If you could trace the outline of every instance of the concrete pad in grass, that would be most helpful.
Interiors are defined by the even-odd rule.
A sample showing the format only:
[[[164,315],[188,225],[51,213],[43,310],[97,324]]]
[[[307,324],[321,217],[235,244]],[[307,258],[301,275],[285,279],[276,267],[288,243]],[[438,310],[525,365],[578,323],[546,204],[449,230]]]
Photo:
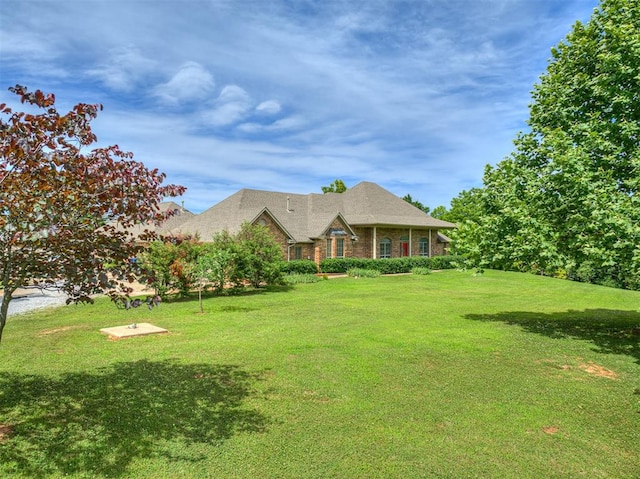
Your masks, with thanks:
[[[106,334],[113,338],[122,338],[145,335],[163,333],[167,333],[168,330],[153,325],[149,323],[135,323],[130,325],[105,328],[100,329],[100,333]]]

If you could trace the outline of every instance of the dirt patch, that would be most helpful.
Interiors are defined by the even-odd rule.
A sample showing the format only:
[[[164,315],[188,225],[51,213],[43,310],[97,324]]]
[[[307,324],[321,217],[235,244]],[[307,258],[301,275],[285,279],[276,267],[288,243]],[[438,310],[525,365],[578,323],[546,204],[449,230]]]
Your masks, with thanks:
[[[53,334],[67,331],[78,328],[78,326],[65,326],[67,327],[63,327],[50,329],[40,331],[37,335],[38,337],[47,336]]]
[[[610,379],[618,379],[617,374],[613,371],[607,369],[592,362],[587,363],[583,363],[579,365],[580,369],[581,369],[590,374],[600,377],[604,377]]]
[[[542,428],[542,429],[545,434],[553,435],[559,432],[559,428],[555,426],[546,426]]]
[[[605,368],[593,362],[589,362],[587,363],[583,362],[583,358],[578,358],[574,361],[566,360],[561,363],[552,359],[546,359],[535,361],[540,364],[546,364],[556,369],[563,371],[573,371],[579,369],[591,375],[615,380],[619,378],[616,372]],[[575,379],[580,379],[579,377],[575,377]]]
[[[0,424],[0,443],[1,443],[7,440],[12,436],[13,430],[12,426],[10,425],[4,424]]]

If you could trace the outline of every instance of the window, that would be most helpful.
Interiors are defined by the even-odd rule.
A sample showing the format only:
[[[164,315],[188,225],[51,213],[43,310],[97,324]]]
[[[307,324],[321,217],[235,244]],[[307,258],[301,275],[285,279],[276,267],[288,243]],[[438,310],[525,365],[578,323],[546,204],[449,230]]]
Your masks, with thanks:
[[[422,256],[429,256],[429,239],[424,237],[419,239],[419,255]]]
[[[336,257],[341,258],[345,257],[344,256],[344,239],[342,238],[337,238],[336,241]]]
[[[302,258],[302,247],[300,246],[295,246],[294,254],[296,260],[301,260]]]
[[[380,242],[380,258],[390,258],[391,256],[391,240],[388,238],[383,238]]]
[[[326,248],[326,256],[327,258],[331,258],[332,256],[332,239],[327,239]]]

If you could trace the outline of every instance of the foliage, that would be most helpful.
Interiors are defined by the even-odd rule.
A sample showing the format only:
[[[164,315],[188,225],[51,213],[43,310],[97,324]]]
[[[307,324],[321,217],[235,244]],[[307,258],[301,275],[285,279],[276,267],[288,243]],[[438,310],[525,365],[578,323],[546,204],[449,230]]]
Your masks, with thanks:
[[[413,269],[412,267],[411,273],[417,275],[427,275],[431,274],[432,270],[430,268],[422,267],[414,267]]]
[[[307,284],[319,282],[321,278],[317,274],[299,273],[292,273],[284,275],[283,280],[284,283],[289,285],[302,284]]]
[[[170,266],[174,260],[173,245],[164,243],[163,241],[154,241],[149,244],[144,252],[138,255],[137,260],[137,264],[141,270],[140,279],[144,279],[145,283],[154,288],[155,292],[159,295],[164,298],[169,290],[172,280],[170,270]]]
[[[431,257],[424,267],[427,267],[433,270],[439,270],[452,269],[457,268],[459,264],[463,259],[461,256],[453,255],[444,255],[442,256],[435,256]],[[416,264],[417,267],[421,267],[424,265]]]
[[[225,231],[216,234],[211,242],[203,243],[193,238],[169,238],[151,243],[145,252],[140,255],[140,265],[143,278],[163,297],[170,293],[177,293],[181,296],[187,296],[196,286],[200,292],[213,288],[218,294],[229,286],[238,287],[247,282],[256,287],[266,284],[277,284],[281,282],[282,276],[281,250],[268,229],[262,226],[245,223],[238,235],[234,236]],[[299,263],[297,267],[302,271],[309,267],[305,263]]]
[[[263,283],[270,284],[276,284],[282,281],[282,273],[280,267],[280,262],[282,255],[281,249],[272,234],[266,226],[259,225],[255,225],[245,222],[237,236],[238,246],[238,261],[240,274],[256,288],[260,287]]]
[[[353,268],[348,270],[347,270],[346,274],[350,277],[358,278],[360,277],[371,278],[375,278],[381,275],[380,271],[371,269]]]
[[[584,281],[603,282],[629,288],[637,288],[640,269],[640,142],[640,8],[637,3],[620,0],[604,0],[587,24],[576,23],[566,39],[552,50],[552,59],[545,74],[534,88],[529,121],[530,131],[519,135],[515,141],[515,149],[510,157],[485,171],[483,188],[479,196],[478,217],[462,223],[453,238],[455,251],[466,255],[470,265],[556,275],[566,271],[568,276]]]
[[[197,256],[190,266],[195,270],[197,279],[200,311],[203,312],[203,303],[202,294],[204,290],[210,287],[214,289],[217,293],[221,293],[232,278],[236,260],[235,249],[226,248],[222,248],[215,244],[209,243],[200,245]]]
[[[378,271],[382,274],[389,274],[410,273],[412,268],[419,267],[428,268],[432,270],[449,269],[456,268],[458,263],[462,261],[462,257],[451,255],[444,256],[424,257],[418,256],[398,258],[375,259],[355,258],[328,258],[321,261],[321,271],[325,273],[345,273],[351,269],[361,269],[374,270]]]
[[[158,209],[163,197],[180,195],[185,188],[172,185],[161,186],[165,175],[131,159],[133,155],[114,146],[85,150],[98,140],[91,128],[91,123],[102,109],[101,105],[78,104],[64,116],[56,110],[54,95],[39,91],[29,92],[25,86],[10,88],[28,108],[28,112],[15,112],[4,104],[0,105],[0,186],[0,276],[4,293],[0,309],[0,339],[6,323],[8,306],[16,289],[39,282],[58,285],[67,293],[71,302],[92,302],[91,295],[114,288],[118,282],[131,277],[132,265],[128,260],[137,254],[139,247],[126,230],[134,225],[157,222],[166,218]]]
[[[336,179],[336,180],[332,182],[329,186],[325,186],[321,187],[322,191],[324,194],[329,193],[341,193],[345,192],[348,188],[344,182],[344,181],[340,179]]]
[[[446,221],[450,221],[446,219],[444,219],[448,216],[448,211],[446,207],[442,205],[440,205],[436,207],[430,212],[430,216],[434,218],[441,219]]]
[[[443,220],[458,224],[467,221],[477,221],[482,214],[483,210],[483,205],[481,200],[482,190],[479,188],[472,188],[469,190],[464,190],[451,200],[451,206],[449,210],[444,210],[442,213],[434,211],[432,215],[433,216]]]
[[[234,287],[241,287],[244,281],[240,267],[239,257],[241,253],[238,242],[238,239],[226,231],[221,231],[214,235],[210,248],[211,251],[218,251],[219,271],[218,281],[214,281],[214,287],[220,292],[225,284]]]
[[[281,271],[285,274],[315,274],[318,272],[318,268],[315,262],[311,260],[294,260],[290,261],[282,261],[280,267]]]
[[[355,268],[372,269],[371,265],[374,260],[363,258],[326,258],[320,261],[320,271],[323,273],[345,273],[349,269]]]
[[[480,211],[480,204],[478,200],[480,188],[472,188],[469,190],[464,190],[455,198],[451,200],[451,208],[449,209],[445,206],[437,206],[432,210],[418,201],[413,199],[410,194],[401,198],[434,218],[453,223],[459,223],[468,219],[473,219],[477,217]]]
[[[182,296],[186,296],[192,288],[198,279],[198,273],[194,266],[200,252],[200,244],[195,238],[167,238],[150,243],[146,250],[139,255],[138,262],[141,272],[141,279],[154,288],[157,294],[164,298],[171,292],[177,293]]]
[[[422,203],[418,201],[413,199],[410,194],[406,194],[402,199],[407,202],[411,204],[417,208],[423,211],[424,213],[429,214],[430,210],[431,209],[427,206],[423,205]]]

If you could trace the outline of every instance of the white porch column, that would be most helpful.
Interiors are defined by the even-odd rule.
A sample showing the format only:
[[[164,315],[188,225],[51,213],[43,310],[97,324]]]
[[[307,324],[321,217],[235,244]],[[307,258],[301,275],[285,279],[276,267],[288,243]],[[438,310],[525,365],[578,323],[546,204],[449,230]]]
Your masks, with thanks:
[[[377,258],[376,250],[377,244],[377,227],[374,226],[373,229],[373,239],[372,254],[372,258],[375,259]]]
[[[413,229],[409,228],[409,241],[408,256],[411,257],[412,255],[412,230]]]
[[[432,255],[432,231],[433,230],[429,229],[429,237],[428,235],[429,241],[429,248],[428,257],[431,257]]]

